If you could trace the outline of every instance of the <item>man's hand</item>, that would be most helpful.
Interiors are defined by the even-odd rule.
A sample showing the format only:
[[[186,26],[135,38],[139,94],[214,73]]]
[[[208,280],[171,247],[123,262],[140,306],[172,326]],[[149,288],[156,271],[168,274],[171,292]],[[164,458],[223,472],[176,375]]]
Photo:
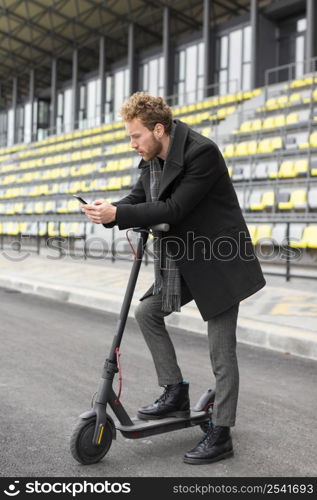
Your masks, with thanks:
[[[116,217],[116,212],[117,208],[105,200],[101,199],[102,200],[96,200],[90,204],[81,205],[83,211],[92,222],[100,224],[101,223],[109,223],[114,221]]]

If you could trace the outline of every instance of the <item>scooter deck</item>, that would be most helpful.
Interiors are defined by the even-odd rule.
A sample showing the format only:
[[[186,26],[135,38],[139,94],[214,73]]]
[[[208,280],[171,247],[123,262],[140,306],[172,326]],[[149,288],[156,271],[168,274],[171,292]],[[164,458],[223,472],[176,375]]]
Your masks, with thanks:
[[[116,429],[120,431],[124,437],[136,439],[152,435],[159,434],[197,425],[207,421],[210,419],[210,415],[204,411],[196,412],[191,411],[190,416],[185,418],[180,418],[172,417],[154,420],[141,420],[136,418],[132,418],[133,424],[132,426],[126,426],[119,423],[116,424]]]

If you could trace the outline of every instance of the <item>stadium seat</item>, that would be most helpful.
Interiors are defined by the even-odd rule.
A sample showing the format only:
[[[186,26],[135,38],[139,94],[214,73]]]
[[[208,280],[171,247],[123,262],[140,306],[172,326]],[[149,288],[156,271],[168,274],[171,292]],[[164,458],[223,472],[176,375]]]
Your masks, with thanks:
[[[291,202],[292,203],[295,210],[305,210],[307,207],[307,193],[306,189],[295,190],[291,195],[290,203]]]
[[[300,223],[292,223],[290,224],[289,235],[289,246],[294,247],[299,247],[303,244],[302,239],[303,232],[306,226],[306,224]]]
[[[310,188],[309,192],[308,193],[308,205],[311,210],[316,210],[317,208],[317,187],[313,188]]]
[[[287,224],[285,223],[276,223],[273,228],[272,230],[272,234],[271,236],[273,244],[275,245],[275,244],[279,246],[285,243],[286,234],[287,230]]]
[[[266,179],[268,176],[268,171],[267,173],[268,167],[269,166],[265,163],[258,163],[260,164],[256,164],[254,168],[254,176],[252,176],[256,179]]]
[[[278,192],[277,201],[277,205],[280,210],[292,209],[293,207],[292,203],[290,201],[291,192],[287,190],[281,190]]]
[[[278,177],[283,178],[291,178],[296,176],[295,171],[295,166],[293,161],[287,160],[282,162],[279,168],[278,175]]]
[[[251,192],[248,205],[248,208],[253,211],[262,210],[262,201],[263,191],[255,190]]]
[[[301,159],[296,161],[295,160],[294,167],[295,175],[298,177],[305,176],[307,175],[309,171],[308,166],[308,160],[306,159]]]
[[[308,248],[317,249],[317,226],[316,224],[312,224],[305,227],[300,238],[295,239],[290,242],[290,246],[297,248]]]
[[[256,237],[257,230],[257,226],[254,224],[247,224],[247,225],[250,235],[253,246],[254,245],[256,244],[256,240],[257,236]]]
[[[259,224],[257,227],[256,235],[255,244],[260,244],[262,245],[267,244],[271,244],[272,228],[272,224]]]
[[[48,232],[48,236],[52,237],[59,236],[59,223],[57,222],[48,222],[48,226],[47,228]]]

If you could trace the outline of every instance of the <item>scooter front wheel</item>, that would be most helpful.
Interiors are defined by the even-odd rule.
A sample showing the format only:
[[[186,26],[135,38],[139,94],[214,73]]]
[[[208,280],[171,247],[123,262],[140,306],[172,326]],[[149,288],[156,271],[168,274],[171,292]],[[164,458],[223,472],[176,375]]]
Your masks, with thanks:
[[[72,455],[79,463],[86,465],[97,463],[107,454],[111,446],[113,433],[112,424],[108,419],[104,430],[100,444],[98,445],[93,444],[93,439],[95,428],[96,420],[95,416],[88,419],[80,419],[73,432],[71,437],[70,448]]]

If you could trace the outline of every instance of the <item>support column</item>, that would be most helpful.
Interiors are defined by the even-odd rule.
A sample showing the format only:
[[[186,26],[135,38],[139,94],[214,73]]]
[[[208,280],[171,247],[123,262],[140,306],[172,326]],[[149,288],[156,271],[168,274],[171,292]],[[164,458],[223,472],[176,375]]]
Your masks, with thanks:
[[[252,89],[257,88],[257,68],[258,62],[257,51],[258,31],[259,27],[258,8],[258,0],[251,0],[250,20],[251,30],[251,80],[250,84]]]
[[[13,131],[12,135],[13,143],[14,145],[16,142],[17,135],[16,126],[16,116],[18,92],[18,81],[17,77],[13,77],[12,88],[12,102],[13,118],[12,123],[13,121]]]
[[[211,58],[210,39],[211,41],[210,32],[210,0],[204,0],[203,9],[203,32],[204,54],[204,63],[203,94],[205,98],[210,94],[210,89],[207,88],[211,83]]]
[[[163,93],[165,99],[173,94],[174,69],[174,65],[172,59],[171,34],[170,36],[171,14],[169,6],[165,6],[163,10],[163,55],[164,77],[164,95]],[[168,103],[172,105],[173,104],[172,99],[168,99]]]
[[[103,35],[100,39],[99,50],[99,68],[100,90],[100,124],[104,123],[105,116],[105,71],[106,67],[105,50],[105,38]]]
[[[129,26],[128,39],[128,58],[129,80],[129,95],[130,95],[137,91],[137,65],[136,63],[137,59],[135,53],[135,26],[132,22]]]
[[[31,68],[30,72],[29,83],[29,94],[30,114],[30,120],[29,124],[30,130],[29,136],[30,138],[30,142],[34,141],[33,136],[33,131],[34,111],[34,107],[35,87],[35,70]]]
[[[77,128],[78,124],[78,49],[75,49],[73,52],[72,78],[72,101],[71,124],[71,129],[74,130]]]
[[[50,116],[50,135],[54,135],[56,132],[56,127],[57,105],[57,59],[53,57],[52,61],[51,70],[51,93]]]
[[[306,49],[305,53],[306,65],[306,72],[316,71],[317,67],[317,60],[312,63],[309,60],[317,56],[317,31],[316,27],[317,19],[317,9],[315,0],[306,0],[306,19],[307,23],[306,32]]]

